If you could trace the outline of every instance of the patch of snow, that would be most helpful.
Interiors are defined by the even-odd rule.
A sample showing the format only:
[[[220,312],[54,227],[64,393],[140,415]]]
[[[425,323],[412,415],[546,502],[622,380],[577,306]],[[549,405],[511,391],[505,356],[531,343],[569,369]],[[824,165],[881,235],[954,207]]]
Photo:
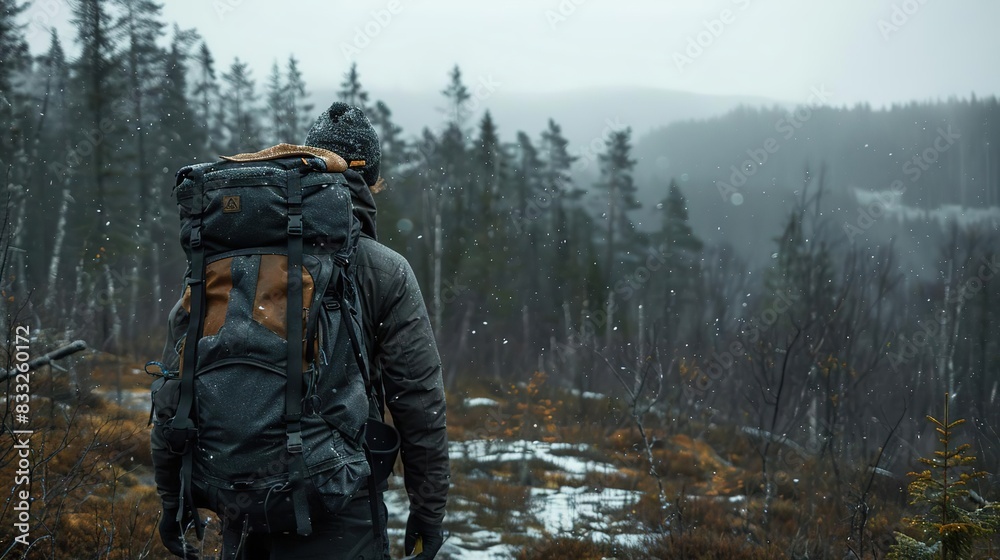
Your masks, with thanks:
[[[583,475],[590,472],[609,474],[617,473],[618,469],[613,465],[566,455],[556,455],[552,452],[569,450],[580,452],[588,450],[590,446],[583,444],[555,443],[532,441],[523,441],[471,440],[464,442],[454,442],[450,444],[450,458],[469,460],[481,463],[492,463],[515,462],[530,460],[541,461],[556,469],[571,475]]]
[[[465,400],[464,405],[471,408],[474,407],[481,407],[486,406],[488,407],[497,406],[500,404],[498,402],[492,399],[483,397],[479,397],[475,398],[470,398]]]
[[[585,399],[594,399],[594,400],[607,398],[607,396],[601,393],[594,392],[588,391],[581,392],[577,389],[573,389],[569,391],[572,395],[581,397]]]
[[[608,512],[625,510],[638,502],[642,492],[613,488],[607,488],[596,490],[591,488],[562,486],[559,490],[539,488],[532,489],[532,506],[535,517],[543,524],[546,533],[550,535],[570,534],[574,535],[585,534],[595,541],[604,542],[612,540],[608,533],[612,527],[608,520]],[[621,543],[637,541],[643,536],[638,534],[623,534],[619,531],[613,531],[615,541]]]

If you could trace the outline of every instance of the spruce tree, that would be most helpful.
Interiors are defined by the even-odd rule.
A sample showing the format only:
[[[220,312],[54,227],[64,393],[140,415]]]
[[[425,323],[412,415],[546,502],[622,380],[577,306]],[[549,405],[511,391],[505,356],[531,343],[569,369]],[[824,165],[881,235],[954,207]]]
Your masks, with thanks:
[[[130,252],[128,270],[120,272],[128,279],[123,288],[127,287],[125,320],[129,322],[124,333],[134,337],[138,333],[139,317],[154,311],[147,298],[146,309],[140,309],[140,270],[152,271],[158,276],[159,260],[152,241],[159,222],[159,182],[153,179],[160,175],[153,172],[153,152],[157,143],[149,141],[161,123],[156,122],[155,107],[160,104],[160,94],[177,84],[165,84],[163,80],[165,53],[156,43],[165,25],[160,21],[162,6],[150,0],[117,0],[119,11],[116,28],[123,38],[123,62],[126,71],[124,117],[127,124],[123,147],[116,155],[117,165],[128,170],[131,193],[138,201],[139,210],[137,214],[120,214],[117,219],[135,233],[138,242]],[[159,278],[150,282],[159,293]]]
[[[939,437],[940,447],[930,458],[918,458],[919,462],[929,468],[922,471],[907,473],[912,479],[909,486],[910,504],[920,509],[920,513],[903,521],[917,531],[920,537],[916,539],[901,533],[896,533],[897,543],[891,547],[887,560],[962,560],[974,558],[976,543],[993,536],[1000,528],[1000,505],[993,503],[971,510],[964,508],[961,501],[970,495],[969,483],[988,474],[973,468],[977,458],[968,453],[971,444],[954,444],[955,429],[964,424],[965,419],[951,420],[949,409],[949,395],[945,394],[943,421],[927,415]]]
[[[286,73],[284,118],[285,126],[283,133],[283,141],[298,144],[303,142],[315,117],[313,113],[314,105],[306,101],[309,96],[307,92],[304,78],[298,67],[298,61],[294,56],[290,56],[287,63]]]
[[[73,65],[71,89],[75,94],[74,144],[64,164],[54,164],[62,172],[74,172],[74,197],[81,202],[70,215],[73,222],[69,227],[81,231],[75,253],[85,255],[80,262],[86,270],[78,270],[77,274],[89,273],[89,283],[74,295],[89,303],[78,318],[83,322],[95,325],[105,350],[119,351],[123,326],[118,311],[121,283],[111,274],[111,266],[134,251],[135,243],[132,205],[135,195],[125,192],[122,183],[123,170],[129,171],[128,163],[119,161],[119,151],[123,146],[129,118],[133,116],[125,92],[129,76],[120,70],[128,65],[119,43],[123,33],[114,24],[110,0],[76,0],[73,4],[73,17],[80,54]],[[95,298],[104,293],[105,299],[98,305]]]
[[[30,58],[24,34],[24,25],[18,22],[19,15],[27,8],[27,4],[22,4],[16,0],[0,0],[0,124],[0,173],[6,176],[7,168],[12,162],[13,154],[22,147],[25,123],[23,109],[15,87],[18,76],[30,67]]]
[[[690,226],[685,198],[676,182],[671,179],[667,196],[658,206],[662,211],[662,224],[653,251],[665,261],[662,270],[658,275],[663,281],[660,287],[662,298],[656,298],[656,302],[662,302],[661,309],[666,329],[665,338],[675,345],[680,345],[684,340],[682,321],[697,314],[700,297],[700,258],[703,244],[694,234]]]
[[[605,239],[604,274],[607,279],[606,288],[610,290],[618,278],[618,265],[622,258],[622,247],[627,247],[629,242],[634,240],[635,228],[627,214],[642,207],[636,199],[637,188],[634,181],[633,172],[636,162],[631,157],[631,128],[611,132],[606,142],[606,152],[598,156],[601,176],[598,187],[605,192],[606,204],[604,215]]]
[[[286,86],[283,81],[277,61],[274,61],[268,79],[266,90],[265,108],[266,134],[266,143],[274,145],[280,142],[299,143],[294,139],[286,136],[287,132],[286,119]]]
[[[247,64],[236,57],[228,72],[222,75],[227,88],[223,97],[224,117],[223,125],[226,132],[225,151],[232,153],[256,151],[262,148],[262,132],[258,116],[257,99],[255,84]]]
[[[551,118],[541,137],[541,150],[544,161],[544,167],[542,173],[542,188],[548,201],[550,219],[548,228],[551,233],[549,246],[553,248],[553,267],[557,275],[565,279],[564,283],[552,282],[552,301],[558,304],[583,299],[582,267],[579,266],[573,250],[572,220],[574,207],[578,206],[584,192],[573,184],[571,169],[578,157],[570,155],[568,149],[568,140],[564,138],[561,127]]]
[[[88,253],[95,254],[97,248],[105,245],[110,241],[109,224],[112,215],[110,202],[112,183],[117,168],[112,164],[125,120],[129,117],[128,106],[120,103],[125,84],[121,81],[119,69],[124,62],[116,42],[109,0],[76,0],[73,5],[73,22],[76,27],[80,54],[73,66],[73,88],[77,93],[76,97],[79,126],[86,133],[78,138],[68,162],[68,167],[78,167],[81,185],[93,195],[84,199],[93,200],[96,212],[88,212],[94,222],[86,239]]]
[[[444,108],[446,128],[456,128],[461,132],[461,136],[465,138],[465,127],[469,117],[468,103],[471,98],[471,94],[463,82],[460,68],[456,65],[450,73],[448,86],[441,92],[447,102]]]
[[[219,117],[221,113],[218,100],[219,94],[219,87],[214,66],[214,60],[206,43],[202,42],[196,58],[196,67],[193,73],[196,78],[193,85],[195,119],[199,123],[201,140],[199,147],[206,152],[221,151],[220,139],[224,136],[220,128]]]
[[[367,112],[367,106],[369,95],[363,88],[361,84],[356,62],[352,62],[350,69],[344,74],[344,80],[341,84],[341,88],[338,93],[338,98],[349,105],[360,107]]]
[[[486,293],[491,294],[491,302],[501,301],[514,294],[509,292],[509,282],[505,281],[503,271],[508,268],[508,240],[505,235],[502,202],[509,173],[507,157],[503,146],[500,141],[498,130],[491,114],[487,111],[480,123],[478,137],[473,148],[474,181],[477,198],[471,209],[472,239],[466,277],[470,279],[472,285],[483,286]]]
[[[22,3],[18,0],[0,0],[0,92],[11,92],[14,84],[14,77],[17,72],[25,70],[29,60],[29,53],[24,34],[24,24],[18,22],[19,15],[28,7],[28,3]]]
[[[198,73],[190,71],[192,59],[196,56],[188,49],[196,44],[197,34],[194,30],[181,30],[175,24],[172,37],[164,62],[163,74],[165,85],[157,109],[158,128],[156,138],[158,147],[156,171],[169,170],[153,183],[158,186],[181,166],[209,159],[215,154],[206,153],[203,146],[205,129],[196,116],[197,100],[189,97],[190,78]],[[163,308],[164,302],[168,307],[172,303],[164,294],[171,295],[179,279],[175,271],[184,269],[183,255],[165,224],[171,224],[172,220],[162,217],[175,215],[176,206],[167,189],[153,188],[150,208],[150,266],[151,300],[153,312],[161,315],[169,309]]]
[[[38,163],[30,186],[34,194],[31,198],[36,210],[61,208],[70,192],[71,173],[51,173],[52,164],[64,160],[70,148],[70,136],[67,123],[70,119],[67,91],[69,80],[69,70],[64,49],[54,28],[50,33],[49,47],[45,54],[38,57],[36,71],[38,94],[33,108],[37,118],[33,127],[34,142],[30,150],[32,160]],[[52,224],[41,220],[31,220],[28,225],[28,239],[35,241],[35,246],[27,249],[41,258],[34,259],[35,268],[32,278],[44,278],[46,273],[50,275],[45,284],[48,288],[44,299],[46,308],[55,308],[56,285],[52,274],[59,275],[59,255],[65,236],[65,210],[59,213],[56,231],[52,231]]]
[[[548,267],[543,265],[542,250],[545,240],[543,224],[547,211],[540,202],[544,199],[541,171],[544,165],[537,149],[528,135],[520,130],[516,136],[515,179],[513,191],[511,233],[511,247],[520,257],[523,272],[518,275],[517,290],[518,297],[514,298],[515,310],[523,314],[522,327],[526,329],[537,322],[546,297],[542,292],[542,276]],[[533,356],[537,354],[528,348],[539,333],[525,332],[523,353]],[[520,363],[520,367],[527,367],[528,363]]]
[[[403,165],[406,158],[406,143],[402,137],[402,128],[393,121],[392,112],[385,102],[378,100],[367,115],[378,132],[382,153],[380,171],[382,176],[391,181],[397,170]]]

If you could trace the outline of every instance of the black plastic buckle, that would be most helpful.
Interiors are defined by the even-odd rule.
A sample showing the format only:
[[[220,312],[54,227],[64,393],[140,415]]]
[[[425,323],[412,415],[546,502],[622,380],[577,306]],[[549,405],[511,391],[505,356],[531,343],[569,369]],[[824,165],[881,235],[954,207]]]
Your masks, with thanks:
[[[231,490],[244,491],[252,489],[255,480],[241,480],[239,481],[233,481],[231,484]]]
[[[286,450],[291,454],[298,454],[302,453],[303,447],[301,432],[297,431],[288,433],[287,436]]]
[[[201,232],[201,228],[200,224],[193,226],[191,231],[190,238],[190,243],[192,248],[197,248],[202,245]]]
[[[163,436],[169,452],[174,455],[184,455],[188,450],[189,444],[196,439],[197,429],[193,427],[187,428],[174,428],[171,426],[173,419],[171,419],[162,429]]]
[[[288,218],[288,224],[287,233],[291,236],[301,236],[303,233],[303,223],[301,214],[294,214],[290,212]]]

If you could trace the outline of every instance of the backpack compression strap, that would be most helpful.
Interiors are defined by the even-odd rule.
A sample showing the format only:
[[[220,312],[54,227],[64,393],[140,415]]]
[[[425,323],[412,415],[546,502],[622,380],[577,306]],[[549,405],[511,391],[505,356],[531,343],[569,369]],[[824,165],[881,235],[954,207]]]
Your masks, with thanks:
[[[191,292],[190,318],[186,335],[178,405],[174,416],[163,431],[171,453],[183,455],[180,475],[181,483],[178,499],[179,503],[176,521],[181,524],[186,509],[190,510],[194,521],[198,538],[203,539],[203,527],[193,499],[192,487],[193,449],[197,434],[197,427],[191,419],[194,396],[194,380],[197,363],[197,347],[203,333],[204,322],[205,276],[204,247],[201,240],[202,216],[204,209],[204,183],[202,179],[203,171],[191,170],[192,180],[200,186],[193,200],[193,220],[189,239],[192,250],[191,276],[188,282]]]
[[[303,307],[302,276],[303,242],[302,201],[301,178],[310,169],[307,163],[305,169],[297,167],[290,169],[286,175],[288,224],[287,228],[288,240],[288,297],[286,313],[287,350],[288,354],[287,363],[285,416],[286,430],[286,449],[291,459],[289,467],[289,484],[291,489],[298,535],[306,536],[312,532],[306,489],[306,470],[301,433],[303,368],[303,332],[302,323]]]

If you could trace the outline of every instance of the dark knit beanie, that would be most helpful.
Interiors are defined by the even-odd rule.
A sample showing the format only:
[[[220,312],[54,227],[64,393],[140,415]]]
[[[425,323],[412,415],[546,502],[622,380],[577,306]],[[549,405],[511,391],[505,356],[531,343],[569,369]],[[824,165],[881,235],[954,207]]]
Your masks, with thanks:
[[[347,160],[349,167],[360,173],[369,186],[374,185],[380,176],[379,168],[381,153],[378,136],[373,126],[362,110],[342,102],[335,102],[317,118],[311,127],[305,139],[306,145],[333,151]]]

